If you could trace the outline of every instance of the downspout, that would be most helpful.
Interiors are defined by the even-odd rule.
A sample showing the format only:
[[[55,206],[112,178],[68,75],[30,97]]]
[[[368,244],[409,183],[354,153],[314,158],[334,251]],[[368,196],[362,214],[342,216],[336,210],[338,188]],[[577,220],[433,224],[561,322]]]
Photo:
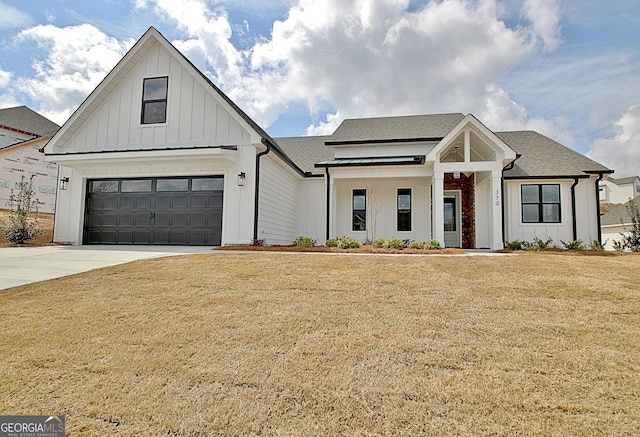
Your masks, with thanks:
[[[597,222],[598,242],[602,245],[602,233],[601,224],[600,203],[599,184],[605,174],[601,172],[597,174],[600,176],[596,179],[595,184],[596,203],[597,211]]]
[[[520,158],[521,154],[516,153],[516,157],[513,161],[503,168],[501,179],[501,194],[502,230],[502,236],[503,246],[505,246],[506,241],[505,237],[506,231],[506,219],[505,196],[505,181],[504,172],[511,170],[514,168],[516,160]]]
[[[579,182],[579,178],[575,176],[574,181],[571,187],[572,214],[573,236],[573,241],[577,241],[578,237],[577,236],[577,224],[576,201],[576,194],[575,189]]]
[[[267,154],[271,151],[271,147],[270,143],[263,137],[262,142],[266,147],[266,149],[256,155],[255,182],[255,189],[254,212],[254,222],[253,241],[254,245],[258,239],[258,231],[259,209],[259,197],[260,175],[260,158]]]
[[[325,167],[326,179],[326,240],[330,240],[330,214],[331,196],[330,181],[331,183],[329,167]]]

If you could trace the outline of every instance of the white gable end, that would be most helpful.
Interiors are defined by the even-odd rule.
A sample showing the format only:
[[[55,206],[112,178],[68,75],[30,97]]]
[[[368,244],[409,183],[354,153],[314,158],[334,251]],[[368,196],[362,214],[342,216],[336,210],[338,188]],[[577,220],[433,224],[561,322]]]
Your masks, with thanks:
[[[476,119],[473,115],[469,114],[434,148],[427,154],[427,161],[435,161],[435,166],[444,169],[465,165],[470,170],[480,170],[486,168],[480,163],[496,163],[496,169],[501,169],[516,158],[515,151],[511,148],[492,132]]]
[[[251,127],[222,97],[201,74],[169,45],[159,38],[150,38],[134,49],[94,92],[72,117],[62,131],[47,148],[47,153],[58,154],[112,151],[151,150],[202,147],[231,146],[260,143],[260,137]],[[142,124],[143,83],[146,78],[168,77],[166,123]]]

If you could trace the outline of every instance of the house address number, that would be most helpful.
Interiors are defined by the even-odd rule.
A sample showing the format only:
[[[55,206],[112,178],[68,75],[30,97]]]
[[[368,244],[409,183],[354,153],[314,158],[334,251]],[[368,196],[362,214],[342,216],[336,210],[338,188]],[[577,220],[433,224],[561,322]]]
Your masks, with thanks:
[[[496,190],[495,197],[495,204],[496,206],[500,206],[500,190]]]

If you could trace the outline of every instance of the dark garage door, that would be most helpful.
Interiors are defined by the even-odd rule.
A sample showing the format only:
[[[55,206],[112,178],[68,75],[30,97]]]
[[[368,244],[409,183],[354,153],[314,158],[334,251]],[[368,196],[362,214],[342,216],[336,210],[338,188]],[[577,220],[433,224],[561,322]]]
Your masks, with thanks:
[[[211,245],[216,246],[221,244],[223,198],[223,177],[184,177],[179,178],[105,179],[88,181],[85,217],[84,244],[129,244],[158,245]]]

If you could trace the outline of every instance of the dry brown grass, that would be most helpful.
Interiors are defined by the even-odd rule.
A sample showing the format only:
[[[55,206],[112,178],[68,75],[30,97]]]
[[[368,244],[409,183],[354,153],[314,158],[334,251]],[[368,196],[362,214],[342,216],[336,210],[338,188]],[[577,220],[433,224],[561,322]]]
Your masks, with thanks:
[[[0,413],[5,414],[66,414],[68,436],[143,435],[358,435],[638,435],[640,431],[640,295],[640,256],[588,257],[535,253],[498,257],[380,256],[308,254],[234,254],[214,253],[143,261],[0,292]]]
[[[42,234],[35,239],[24,244],[23,246],[40,246],[52,244],[53,234],[53,224],[54,218],[53,214],[45,214],[41,213],[36,216],[39,222],[39,227],[42,231]],[[0,247],[4,247],[15,246],[15,245],[7,241],[3,233],[0,231]],[[8,210],[0,209],[0,224],[7,219],[10,213]]]

